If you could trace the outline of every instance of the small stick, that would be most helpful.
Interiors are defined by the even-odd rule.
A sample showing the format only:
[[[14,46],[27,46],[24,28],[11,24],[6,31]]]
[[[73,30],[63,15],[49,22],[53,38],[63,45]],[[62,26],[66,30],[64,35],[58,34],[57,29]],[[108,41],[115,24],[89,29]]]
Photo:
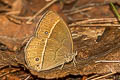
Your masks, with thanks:
[[[96,78],[90,80],[99,80],[99,79],[107,77],[116,73],[117,72],[112,72],[105,75],[101,76],[100,76]],[[87,78],[87,80],[88,80],[88,79]]]
[[[75,14],[80,12],[87,11],[93,9],[93,7],[88,7],[88,8],[77,10],[76,10],[72,12],[66,13],[66,15],[70,15]]]
[[[15,72],[20,71],[20,69],[17,69],[10,71],[0,75],[0,78],[11,73]]]
[[[110,4],[113,9],[113,10],[119,21],[120,21],[120,16],[116,8],[112,2]]]
[[[29,17],[25,17],[13,15],[8,15],[11,17],[17,19],[24,19],[22,20],[26,19],[27,20],[31,18],[31,16]]]
[[[93,78],[99,76],[97,75],[97,74],[90,77],[87,78],[87,80],[91,80]]]
[[[28,80],[30,77],[30,75],[29,75],[23,80]]]
[[[109,23],[113,22],[117,22],[119,21],[115,18],[96,18],[98,19],[94,18],[96,19],[88,19],[81,21],[75,22],[80,24],[85,23],[108,23],[109,21]]]
[[[102,27],[120,27],[120,24],[70,24],[69,27],[81,26],[81,27],[85,26],[83,27],[95,27],[99,26]]]
[[[88,19],[80,21],[74,22],[68,25],[72,27],[72,26],[76,26],[78,25],[82,26],[80,25],[91,23],[89,24],[94,23],[117,23],[119,21],[115,18],[100,18],[96,19]]]
[[[73,9],[73,8],[69,10],[63,10],[64,13],[67,13],[75,11],[81,9],[90,7],[94,7],[104,5],[109,3],[88,3],[88,4],[78,7]]]
[[[53,0],[44,7],[40,10],[32,17],[25,23],[30,24],[31,21],[35,18],[42,12],[53,4],[59,0]]]
[[[120,63],[119,59],[118,61],[114,60],[112,60],[114,61],[110,60],[98,60],[100,61],[95,61],[95,63]]]

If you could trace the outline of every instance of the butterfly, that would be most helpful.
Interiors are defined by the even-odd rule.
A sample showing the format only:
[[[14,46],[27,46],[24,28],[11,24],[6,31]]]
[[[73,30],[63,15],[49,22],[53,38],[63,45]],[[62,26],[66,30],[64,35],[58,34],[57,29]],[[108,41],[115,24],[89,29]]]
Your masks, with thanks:
[[[29,68],[38,72],[46,70],[49,70],[69,62],[72,61],[75,55],[74,53],[73,55],[73,42],[72,37],[70,31],[68,27],[62,18],[56,13],[52,11],[48,11],[48,12],[44,14],[42,18],[38,21],[37,27],[35,33],[35,35],[30,38],[26,46],[24,51],[25,53],[25,59],[26,63]]]

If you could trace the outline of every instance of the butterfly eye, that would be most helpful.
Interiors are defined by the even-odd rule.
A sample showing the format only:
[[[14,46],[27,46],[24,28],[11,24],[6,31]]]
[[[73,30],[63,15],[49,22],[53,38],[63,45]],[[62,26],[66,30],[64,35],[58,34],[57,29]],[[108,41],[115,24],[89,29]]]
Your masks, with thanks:
[[[39,61],[39,58],[35,58],[35,61]]]
[[[48,34],[47,30],[46,32],[45,30],[45,34]]]

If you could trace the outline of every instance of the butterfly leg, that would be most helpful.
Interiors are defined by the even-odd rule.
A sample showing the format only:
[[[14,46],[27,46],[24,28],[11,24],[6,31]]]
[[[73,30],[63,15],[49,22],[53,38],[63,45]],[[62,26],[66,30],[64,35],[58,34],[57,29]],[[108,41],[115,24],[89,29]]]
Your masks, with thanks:
[[[62,70],[65,64],[66,63],[63,63],[60,68]]]
[[[77,56],[77,50],[73,56],[73,65],[76,67],[77,62],[75,57]]]
[[[76,62],[77,64],[76,59],[76,58],[73,58],[73,64],[76,68]]]
[[[60,69],[62,70],[64,66],[67,61],[65,60],[61,66]],[[65,58],[67,58],[67,55],[65,55]]]

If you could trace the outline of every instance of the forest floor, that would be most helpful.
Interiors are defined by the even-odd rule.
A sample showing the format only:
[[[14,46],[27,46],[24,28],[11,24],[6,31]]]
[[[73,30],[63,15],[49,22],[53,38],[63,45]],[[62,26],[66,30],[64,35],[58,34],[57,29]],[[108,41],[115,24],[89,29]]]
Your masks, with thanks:
[[[80,80],[120,80],[120,73],[119,75],[120,69],[120,31],[119,16],[116,16],[113,7],[109,4],[113,3],[119,14],[120,12],[120,1],[118,0],[0,0],[0,80],[32,80],[39,79],[53,79]],[[39,72],[34,71],[29,69],[25,61],[25,54],[24,49],[29,39],[34,35],[36,27],[37,24],[42,15],[48,11],[53,11],[57,13],[67,24],[71,32],[73,40],[74,47],[74,51],[77,51],[76,62],[76,66],[74,66],[72,62],[69,63],[64,65],[63,69],[59,69],[59,67],[55,68],[55,69]]]

